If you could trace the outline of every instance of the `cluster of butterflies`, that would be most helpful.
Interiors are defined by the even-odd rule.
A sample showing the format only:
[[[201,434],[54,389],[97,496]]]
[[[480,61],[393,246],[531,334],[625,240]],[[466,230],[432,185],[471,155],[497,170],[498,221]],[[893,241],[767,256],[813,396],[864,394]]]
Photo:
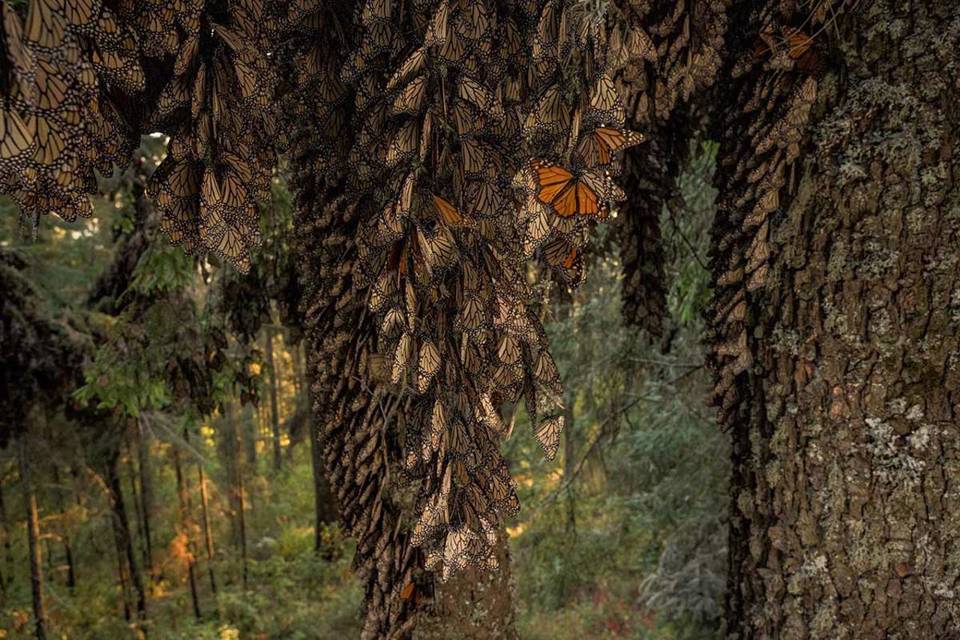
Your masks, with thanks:
[[[343,102],[343,86],[353,89],[353,145],[344,152],[352,194],[369,204],[357,237],[356,283],[368,292],[368,307],[380,319],[379,347],[389,363],[391,382],[416,397],[406,424],[406,471],[422,482],[412,540],[426,553],[428,566],[445,575],[467,564],[494,564],[492,543],[496,523],[520,506],[498,444],[509,433],[499,416],[498,407],[524,399],[546,455],[555,456],[563,423],[560,378],[538,318],[531,310],[526,268],[531,259],[541,259],[572,282],[578,280],[579,256],[591,224],[604,219],[623,194],[615,184],[619,152],[642,141],[642,136],[624,128],[624,108],[610,71],[602,65],[605,44],[602,26],[582,12],[582,3],[466,0],[426,0],[405,5],[387,0],[368,0],[358,11],[359,37],[338,78],[321,85],[329,102],[318,105],[324,114]],[[418,26],[413,35],[398,28],[404,23]]]
[[[718,228],[734,230],[715,240],[716,250],[712,264],[716,286],[711,309],[711,365],[715,374],[714,402],[718,408],[720,422],[729,425],[740,410],[742,377],[754,363],[748,321],[751,306],[765,286],[769,270],[771,216],[782,207],[781,197],[796,188],[795,164],[810,133],[807,125],[818,94],[818,75],[822,67],[818,43],[804,29],[822,30],[834,14],[831,2],[821,2],[809,13],[776,6],[758,8],[750,17],[758,26],[759,35],[747,55],[740,58],[732,75],[745,79],[727,88],[738,107],[729,111],[725,136],[731,143],[725,155],[738,160],[721,168],[718,175],[721,193],[734,195],[721,198],[717,204]],[[733,114],[751,113],[749,121]]]
[[[570,140],[574,141],[569,152],[556,161],[540,159],[530,163],[517,174],[514,184],[524,196],[523,213],[526,221],[523,240],[525,250],[528,255],[540,254],[565,282],[577,285],[583,274],[581,255],[582,246],[589,222],[606,220],[613,204],[623,200],[625,195],[614,179],[619,173],[621,166],[618,153],[643,141],[642,135],[624,127],[625,113],[618,90],[610,76],[605,73],[595,83],[585,107],[577,107],[572,117]],[[528,131],[558,119],[557,110],[565,111],[562,101],[558,106],[549,92],[527,119]]]
[[[322,36],[294,51],[283,34],[305,27],[342,33],[338,10],[319,1],[207,0],[31,0],[23,12],[3,3],[3,95],[0,125],[0,184],[30,212],[87,213],[94,168],[122,162],[139,133],[156,130],[171,136],[167,155],[147,187],[164,216],[163,229],[188,251],[210,251],[244,269],[259,238],[256,203],[266,195],[284,131],[273,124],[309,111],[323,129],[316,170],[345,180],[348,196],[362,207],[353,278],[379,322],[378,349],[389,357],[391,382],[415,396],[406,425],[406,470],[421,483],[413,540],[425,551],[429,566],[446,574],[466,564],[494,564],[493,532],[500,519],[519,505],[499,444],[507,432],[498,408],[523,398],[546,455],[555,456],[563,423],[560,376],[534,310],[526,270],[531,258],[545,263],[570,284],[579,280],[582,247],[593,224],[606,218],[623,193],[616,185],[619,152],[640,142],[643,136],[627,129],[602,15],[574,0],[366,0],[357,4],[349,32],[353,46],[341,65],[325,47],[338,38]],[[303,94],[280,100],[281,72],[293,75]]]
[[[25,211],[35,215],[52,211],[69,220],[90,213],[91,207],[87,194],[95,188],[95,170],[108,172],[114,162],[127,163],[133,147],[132,131],[118,109],[118,103],[106,97],[111,93],[133,95],[144,89],[144,74],[139,62],[135,38],[121,23],[116,14],[98,0],[87,0],[67,3],[50,0],[35,0],[19,11],[6,2],[0,4],[2,27],[0,31],[0,189],[18,200]]]
[[[67,219],[91,213],[89,194],[96,191],[96,172],[107,174],[127,164],[141,134],[159,131],[170,137],[167,156],[147,187],[164,216],[163,227],[172,240],[191,252],[211,252],[243,269],[249,265],[250,249],[259,244],[258,204],[267,194],[282,138],[274,128],[273,102],[276,74],[268,52],[287,29],[319,6],[319,1],[290,2],[187,0],[31,0],[18,8],[4,1],[0,39],[0,189],[14,197],[28,216],[56,213]]]

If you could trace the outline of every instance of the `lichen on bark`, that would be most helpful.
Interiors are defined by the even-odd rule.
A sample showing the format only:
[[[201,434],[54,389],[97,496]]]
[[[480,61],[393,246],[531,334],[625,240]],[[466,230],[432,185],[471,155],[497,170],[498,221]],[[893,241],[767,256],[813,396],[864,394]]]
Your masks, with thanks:
[[[840,23],[828,70],[820,79],[794,187],[781,191],[781,205],[769,218],[770,265],[763,288],[752,292],[748,326],[752,361],[740,383],[745,405],[731,421],[737,447],[733,551],[731,559],[732,610],[740,615],[727,621],[730,638],[951,638],[960,630],[960,614],[955,591],[960,572],[956,550],[960,519],[960,452],[956,417],[960,404],[960,158],[957,154],[960,45],[960,5],[942,2],[877,0],[859,7]]]

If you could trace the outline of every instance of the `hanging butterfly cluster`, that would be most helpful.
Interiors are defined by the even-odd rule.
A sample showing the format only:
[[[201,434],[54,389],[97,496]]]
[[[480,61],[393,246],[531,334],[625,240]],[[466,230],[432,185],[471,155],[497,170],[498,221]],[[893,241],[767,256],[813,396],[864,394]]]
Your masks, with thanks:
[[[624,278],[622,288],[624,321],[628,324],[640,327],[656,337],[662,334],[666,305],[663,246],[660,231],[660,218],[665,206],[675,218],[682,214],[683,202],[676,183],[702,115],[702,105],[693,102],[693,96],[704,96],[718,74],[726,25],[727,0],[705,0],[697,2],[648,2],[644,0],[615,0],[615,19],[611,31],[611,49],[620,60],[617,80],[627,104],[627,123],[647,133],[648,141],[644,148],[629,150],[625,153],[623,183],[627,196],[619,211],[620,254]]]
[[[86,194],[95,188],[95,169],[108,173],[114,163],[127,163],[135,142],[135,133],[120,114],[124,96],[135,95],[145,88],[134,35],[118,21],[116,14],[98,0],[75,2],[35,0],[19,11],[6,2],[1,4],[0,63],[0,190],[16,199],[24,210],[36,216],[53,211],[69,221],[92,210]]]
[[[519,506],[498,442],[506,433],[497,409],[523,396],[546,454],[554,456],[562,423],[560,379],[538,320],[527,306],[526,264],[537,255],[563,273],[575,272],[588,223],[607,216],[611,202],[623,197],[613,181],[616,153],[642,139],[624,128],[624,109],[602,55],[606,44],[601,23],[585,13],[581,3],[452,0],[414,2],[407,6],[387,0],[370,0],[359,9],[357,43],[339,78],[354,90],[354,143],[349,154],[350,190],[370,206],[359,225],[354,283],[368,293],[367,306],[379,321],[378,344],[386,358],[389,382],[413,396],[405,430],[406,471],[421,481],[413,542],[426,552],[428,567],[446,574],[468,563],[490,565],[494,525]]]
[[[267,197],[280,136],[273,126],[274,65],[269,51],[284,29],[307,13],[306,3],[266,3],[261,0],[31,0],[20,14],[3,2],[3,99],[0,114],[0,187],[19,201],[24,212],[34,216],[54,212],[69,220],[91,212],[87,195],[96,189],[94,168],[108,174],[114,163],[125,166],[140,134],[158,131],[170,137],[167,156],[147,187],[164,216],[163,227],[172,240],[191,252],[212,252],[244,270],[249,266],[250,249],[259,243],[258,202]]]
[[[222,2],[196,0],[173,3],[153,1],[130,3],[130,21],[136,24],[147,54],[174,56],[171,72],[155,101],[146,126],[169,135],[168,154],[149,183],[149,192],[164,215],[162,227],[174,243],[182,245],[188,252],[209,251],[245,270],[249,267],[250,250],[259,244],[258,203],[269,197],[271,173],[276,161],[274,120],[270,114],[274,77],[271,61],[267,54],[276,17],[267,13],[264,3],[257,0]]]
[[[801,23],[815,29],[827,19],[831,3],[822,3],[812,15],[799,4],[788,3],[742,18],[759,27],[759,36],[731,66],[728,74],[734,79],[723,91],[734,108],[726,111],[721,137],[720,156],[731,160],[718,166],[718,185],[720,192],[714,229],[712,264],[715,294],[709,313],[712,347],[711,364],[716,376],[715,398],[721,424],[731,425],[744,400],[743,377],[754,361],[748,325],[751,304],[757,304],[768,274],[770,219],[795,189],[795,162],[808,135],[807,125],[817,93],[818,53],[811,37],[797,36],[799,29],[789,25]]]

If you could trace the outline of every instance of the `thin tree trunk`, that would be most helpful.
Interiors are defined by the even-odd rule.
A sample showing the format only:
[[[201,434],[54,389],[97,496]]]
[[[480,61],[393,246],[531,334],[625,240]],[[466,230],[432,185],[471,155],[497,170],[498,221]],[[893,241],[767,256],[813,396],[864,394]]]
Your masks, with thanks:
[[[117,572],[121,598],[122,607],[125,621],[129,622],[132,618],[128,595],[129,590],[128,585],[127,572],[124,559],[125,551],[119,524],[113,512],[108,516],[109,522],[114,539],[117,562]]]
[[[746,75],[734,105],[762,105],[722,144],[720,224],[736,235],[738,227],[751,229],[751,236],[720,257],[747,267],[744,367],[730,374],[722,410],[734,439],[728,636],[746,639],[956,638],[960,624],[955,591],[960,575],[956,552],[960,539],[960,431],[957,420],[960,403],[960,215],[960,3],[937,0],[876,0],[858,5],[831,60],[838,63],[819,76],[768,68]],[[789,159],[792,144],[810,148],[805,160],[786,167],[772,154],[778,149]],[[788,26],[801,24],[809,10],[775,17]],[[740,133],[748,141],[759,130],[751,151],[745,152],[733,139]],[[717,279],[725,295],[731,280]],[[763,137],[774,133],[772,149]]]
[[[247,537],[245,511],[245,497],[241,431],[238,426],[234,409],[232,403],[226,403],[223,421],[222,449],[227,475],[228,492],[232,515],[234,544],[241,553],[243,585],[247,585],[248,574],[247,557]]]
[[[195,547],[193,539],[194,526],[191,514],[191,509],[186,482],[183,472],[178,448],[174,445],[173,454],[178,504],[180,515],[181,530],[186,539],[188,578],[194,615],[197,620],[202,619],[195,571]]]
[[[142,423],[138,421],[137,451],[139,472],[140,498],[142,513],[142,530],[144,546],[144,562],[152,581],[158,578],[154,569],[152,542],[151,522],[154,505],[152,475],[150,463],[150,447],[149,432],[144,429]]]
[[[4,477],[0,476],[0,532],[3,536],[3,546],[5,550],[4,557],[4,565],[2,573],[0,576],[0,591],[5,601],[9,586],[12,582],[12,549],[8,518],[4,499],[3,478]]]
[[[144,536],[144,513],[137,483],[137,478],[139,474],[131,450],[130,453],[127,477],[131,496],[131,500],[134,511],[136,529],[131,529],[131,538],[139,552],[144,565],[144,569],[149,575],[149,565],[146,558],[146,548]]]
[[[64,551],[64,555],[67,568],[67,579],[66,584],[71,591],[76,587],[76,575],[71,541],[68,528],[65,521],[67,513],[63,487],[61,485],[58,465],[54,464],[52,471],[57,503],[57,507],[61,517],[61,527],[60,536]]]
[[[18,441],[18,458],[20,475],[23,487],[24,501],[27,523],[28,552],[30,568],[32,600],[33,605],[35,636],[37,640],[46,640],[47,615],[45,607],[43,570],[40,544],[40,537],[39,516],[36,498],[31,481],[27,451],[26,435],[22,435]]]
[[[314,547],[315,552],[319,554],[327,554],[327,559],[331,559],[323,534],[327,525],[336,520],[337,516],[336,502],[324,475],[322,446],[320,441],[321,435],[320,431],[321,421],[316,419],[308,419],[307,429],[309,433],[315,508]]]
[[[119,452],[117,451],[107,463],[107,482],[110,493],[112,510],[118,537],[118,542],[122,549],[130,575],[130,580],[136,596],[136,606],[138,619],[142,621],[146,619],[146,593],[141,572],[138,565],[122,489],[119,471]]]
[[[217,593],[217,585],[213,563],[214,555],[214,551],[213,540],[210,526],[205,476],[202,466],[199,462],[197,466],[201,502],[202,518],[202,525],[207,562],[208,572],[212,593],[215,599]]]
[[[236,485],[238,507],[240,546],[242,565],[242,582],[245,589],[248,585],[248,566],[247,537],[245,511],[245,494],[243,474],[241,469],[237,476]]]
[[[256,473],[257,467],[257,446],[259,435],[259,414],[249,407],[244,407],[241,414],[245,431],[244,444],[247,464],[252,473]]]
[[[274,470],[278,471],[282,465],[281,433],[279,421],[278,398],[278,379],[274,354],[273,329],[267,326],[264,331],[265,335],[266,353],[268,368],[270,391],[270,413],[272,436]]]

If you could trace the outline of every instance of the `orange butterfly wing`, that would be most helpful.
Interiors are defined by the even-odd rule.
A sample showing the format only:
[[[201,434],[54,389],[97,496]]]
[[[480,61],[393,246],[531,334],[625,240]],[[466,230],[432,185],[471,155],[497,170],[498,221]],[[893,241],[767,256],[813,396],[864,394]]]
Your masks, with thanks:
[[[601,212],[598,199],[596,192],[582,181],[578,181],[576,186],[577,214],[582,215],[589,215],[601,217],[606,217]]]
[[[578,198],[579,184],[575,183],[569,183],[562,192],[552,201],[552,205],[557,215],[564,217],[568,217],[573,216],[579,213],[579,205]]]
[[[539,190],[537,196],[540,201],[546,204],[554,204],[555,201],[569,185],[573,179],[573,175],[568,171],[557,165],[536,166],[537,179]]]
[[[457,209],[448,201],[434,194],[433,199],[436,209],[446,223],[451,226],[461,226],[463,223],[463,218]]]

